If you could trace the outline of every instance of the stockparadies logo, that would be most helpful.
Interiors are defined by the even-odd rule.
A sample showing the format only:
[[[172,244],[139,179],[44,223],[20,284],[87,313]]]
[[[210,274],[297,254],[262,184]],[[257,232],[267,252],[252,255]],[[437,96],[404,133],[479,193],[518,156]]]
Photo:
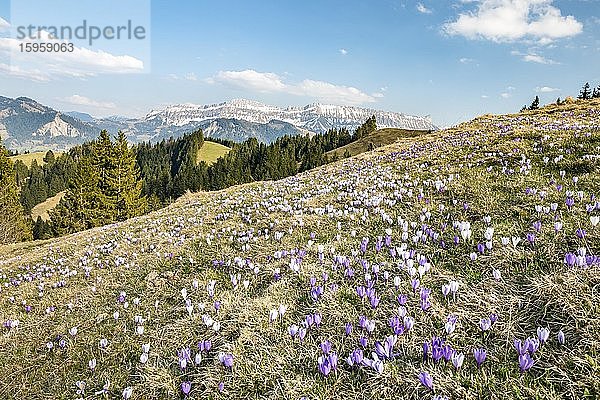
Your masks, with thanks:
[[[84,19],[80,25],[74,27],[69,25],[53,26],[55,25],[41,26],[30,25],[25,26],[21,25],[16,27],[16,39],[21,40],[39,40],[44,39],[68,41],[76,39],[85,41],[89,46],[93,46],[95,41],[102,40],[144,40],[148,37],[146,27],[139,25],[135,25],[132,20],[128,20],[125,24],[113,26],[109,25],[100,26],[88,23],[88,21]]]

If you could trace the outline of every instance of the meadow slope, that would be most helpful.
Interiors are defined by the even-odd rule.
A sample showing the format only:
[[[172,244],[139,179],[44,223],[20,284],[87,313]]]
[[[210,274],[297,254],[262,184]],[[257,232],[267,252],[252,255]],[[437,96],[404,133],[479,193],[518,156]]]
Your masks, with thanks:
[[[600,102],[591,100],[514,115],[481,117],[457,127],[412,138],[276,182],[256,182],[217,192],[188,194],[169,207],[132,220],[48,241],[0,247],[0,399],[184,398],[195,399],[330,399],[563,399],[599,398],[600,386]]]

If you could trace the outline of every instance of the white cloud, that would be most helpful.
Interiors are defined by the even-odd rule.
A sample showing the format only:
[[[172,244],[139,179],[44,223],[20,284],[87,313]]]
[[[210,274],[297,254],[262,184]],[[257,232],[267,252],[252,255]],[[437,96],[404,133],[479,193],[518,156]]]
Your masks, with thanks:
[[[554,60],[547,59],[542,56],[535,54],[528,54],[524,56],[523,55],[523,60],[527,62],[531,62],[543,64],[555,64]]]
[[[536,87],[535,91],[539,93],[548,93],[553,92],[560,91],[560,89],[546,86],[541,86],[543,87]]]
[[[330,102],[338,104],[355,105],[374,102],[376,97],[367,94],[356,88],[350,86],[336,85],[328,82],[306,79],[297,83],[288,83],[284,82],[283,78],[274,73],[264,72],[258,72],[254,70],[246,70],[242,71],[219,71],[216,75],[205,80],[209,84],[219,83],[234,88],[253,91],[261,93],[284,93],[297,96],[302,96],[314,98],[324,102]]]
[[[532,39],[542,44],[547,44],[556,39],[574,36],[582,32],[584,26],[572,16],[563,16],[560,9],[552,5],[553,0],[480,0],[475,11],[461,13],[456,20],[445,24],[443,28],[447,34],[464,36],[469,39],[485,39],[500,42],[509,42],[527,39]]]
[[[339,50],[340,54],[345,55],[349,54],[348,53],[348,51],[346,49],[342,48],[340,49]]]
[[[13,65],[9,65],[4,63],[0,63],[0,71],[6,74],[14,77],[26,79],[31,80],[37,82],[46,82],[50,80],[45,71],[41,71],[36,69],[22,70],[19,66]]]
[[[282,91],[286,90],[286,86],[282,81],[281,77],[273,73],[263,73],[252,70],[245,70],[241,71],[220,71],[213,77],[208,79],[208,83],[217,82],[233,87],[256,91],[262,93]]]
[[[116,105],[111,102],[104,102],[96,101],[87,97],[76,94],[73,95],[60,100],[64,103],[77,106],[81,106],[94,108],[107,109],[115,109]]]
[[[418,3],[416,7],[418,12],[425,14],[431,14],[433,11],[425,6],[424,4],[420,3]]]
[[[490,97],[487,95],[481,95],[481,98],[483,99],[487,99]]]
[[[180,80],[195,81],[199,80],[195,73],[191,72],[181,76],[176,74],[169,74],[168,73],[167,78],[171,80]]]
[[[459,61],[460,63],[467,64],[474,62],[476,60],[470,59],[472,58],[468,58],[462,57],[464,58],[460,58]]]
[[[526,62],[530,62],[548,65],[550,65],[559,64],[555,61],[544,57],[540,55],[533,52],[524,53],[517,51],[512,51],[511,54],[517,56],[521,57],[522,60]]]
[[[5,71],[14,76],[40,81],[40,75],[43,75],[43,80],[50,80],[63,76],[82,78],[90,77],[108,73],[136,73],[144,71],[144,62],[130,55],[115,55],[102,50],[91,50],[86,48],[74,47],[72,52],[48,52],[43,54],[23,52],[19,51],[19,46],[23,41],[12,38],[0,38],[0,54],[11,56],[11,68]],[[49,39],[47,32],[42,32],[41,42],[51,40],[62,43],[53,39]]]
[[[506,92],[502,93],[501,92],[500,96],[505,99],[512,97],[512,95],[510,93]]]

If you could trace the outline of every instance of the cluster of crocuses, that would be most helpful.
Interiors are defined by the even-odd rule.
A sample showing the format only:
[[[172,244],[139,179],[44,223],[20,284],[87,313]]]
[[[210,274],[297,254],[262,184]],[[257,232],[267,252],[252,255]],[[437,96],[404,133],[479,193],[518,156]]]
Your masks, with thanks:
[[[549,328],[539,327],[537,329],[537,337],[529,337],[524,340],[514,339],[513,344],[518,356],[519,368],[522,374],[532,368],[535,363],[533,356],[541,346],[548,341],[550,333]],[[561,329],[557,334],[557,340],[561,345],[565,343],[565,335]]]
[[[337,370],[338,362],[338,356],[336,352],[332,350],[332,345],[330,341],[326,340],[320,344],[320,349],[322,353],[317,360],[319,372],[325,376],[329,375],[332,372]]]
[[[320,326],[322,319],[322,314],[316,313],[306,315],[301,327],[295,324],[288,326],[288,334],[293,338],[291,339],[298,338],[302,343],[309,329],[313,328],[314,330]]]

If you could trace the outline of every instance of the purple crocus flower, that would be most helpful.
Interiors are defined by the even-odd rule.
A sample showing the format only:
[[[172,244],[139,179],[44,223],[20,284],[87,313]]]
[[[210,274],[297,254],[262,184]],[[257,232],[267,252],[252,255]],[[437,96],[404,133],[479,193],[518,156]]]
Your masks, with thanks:
[[[231,354],[224,353],[220,353],[218,356],[219,360],[223,365],[224,366],[228,368],[232,368],[234,361],[234,356]]]
[[[394,356],[393,352],[393,348],[398,338],[394,335],[387,337],[382,343],[378,341],[375,342],[375,351],[380,359],[392,359]]]
[[[565,336],[563,331],[561,330],[560,329],[557,335],[557,339],[559,343],[559,344],[564,345],[565,341]]]
[[[320,372],[325,376],[329,375],[330,372],[337,369],[337,355],[333,352],[327,355],[323,355],[318,358],[318,367]]]
[[[186,396],[190,393],[191,389],[191,382],[187,381],[181,383],[181,389],[182,393]]]
[[[537,333],[538,339],[542,345],[544,343],[548,340],[550,332],[549,329],[540,327],[537,328]]]
[[[455,352],[452,357],[451,359],[452,363],[456,369],[462,368],[461,367],[462,365],[465,357],[463,353],[457,353]]]
[[[533,366],[534,362],[530,355],[526,351],[526,353],[519,355],[519,365],[520,371],[521,373],[525,372],[531,368]]]
[[[575,254],[570,252],[565,254],[564,262],[570,267],[572,267],[575,265],[577,258]]]
[[[477,250],[478,250],[480,254],[484,254],[485,250],[485,246],[481,243],[480,242],[477,246]]]
[[[527,351],[531,354],[535,353],[539,348],[540,344],[539,340],[536,338],[531,337],[533,338],[528,338],[525,340],[525,344]]]
[[[320,326],[322,319],[322,318],[321,314],[316,313],[313,315],[314,325],[318,328]]]
[[[364,357],[364,352],[360,349],[355,349],[350,355],[347,359],[347,362],[351,367],[361,365],[363,361]]]
[[[417,293],[416,292],[417,287],[418,288],[420,283],[418,279],[412,279],[411,282],[411,287],[413,288],[413,292]]]
[[[480,329],[485,332],[486,331],[490,329],[492,324],[491,320],[489,318],[485,318],[480,320],[479,325]]]
[[[305,328],[300,328],[298,331],[298,337],[301,342],[303,341],[307,333],[307,329]]]
[[[359,338],[359,343],[363,348],[367,347],[368,343],[368,339],[364,336]]]
[[[404,294],[400,294],[399,296],[398,294],[397,300],[400,305],[405,305],[408,299],[406,295]]]
[[[419,380],[423,386],[425,386],[428,390],[433,391],[433,379],[429,373],[425,372],[421,372],[418,377],[419,377]]]
[[[320,348],[324,354],[329,354],[332,348],[332,345],[330,341],[326,340],[320,344]]]
[[[299,327],[296,325],[292,325],[288,327],[288,332],[293,339],[298,333]]]
[[[576,230],[576,235],[579,239],[583,239],[585,237],[586,233],[585,229],[579,228]]]
[[[478,367],[481,367],[482,363],[485,361],[487,354],[486,355],[486,350],[482,348],[481,348],[473,350],[473,353]]]
[[[372,308],[375,309],[379,304],[380,300],[377,296],[373,295],[370,299],[370,303]]]
[[[423,361],[427,361],[429,350],[430,346],[428,342],[424,342],[422,346],[423,350]]]
[[[566,199],[565,203],[570,210],[572,206],[573,208],[574,203],[575,203],[573,198],[570,197]]]
[[[310,328],[314,323],[314,316],[311,314],[307,314],[305,318],[305,323],[306,327]]]
[[[346,336],[349,336],[352,332],[353,326],[351,322],[347,322],[345,326],[345,332]]]

